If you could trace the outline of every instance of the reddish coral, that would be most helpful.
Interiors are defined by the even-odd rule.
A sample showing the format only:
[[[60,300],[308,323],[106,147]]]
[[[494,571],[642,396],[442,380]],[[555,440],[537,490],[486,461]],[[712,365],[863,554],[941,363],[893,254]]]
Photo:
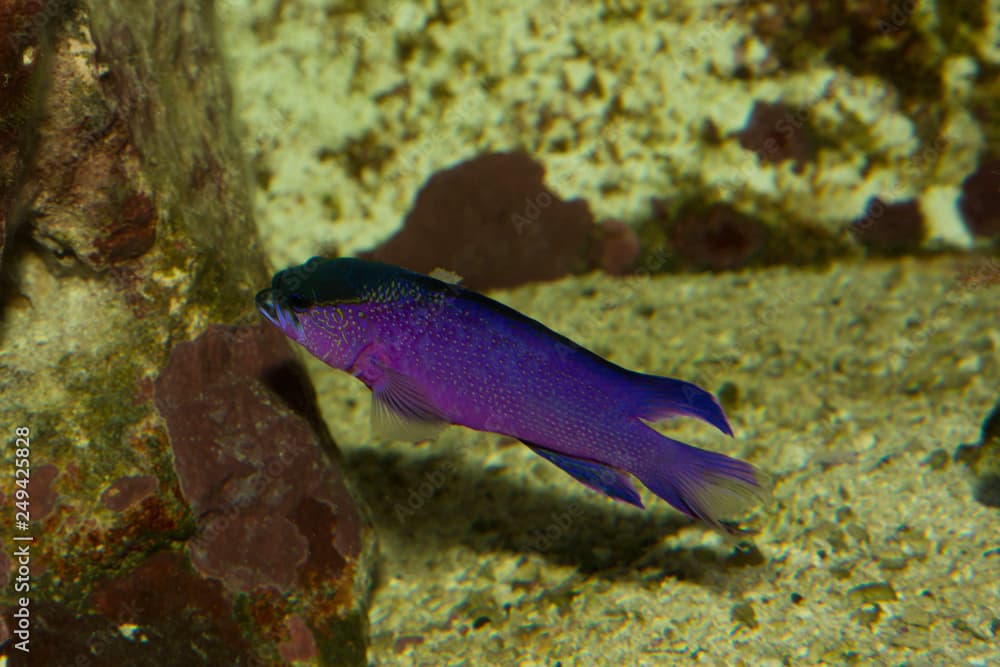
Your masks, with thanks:
[[[176,509],[157,496],[149,496],[129,509],[125,520],[109,529],[105,529],[92,520],[83,520],[66,542],[66,548],[77,556],[73,559],[58,558],[51,563],[57,577],[69,580],[74,579],[82,569],[90,565],[100,568],[114,568],[132,552],[141,553],[155,548],[166,539],[179,540],[184,538],[184,528],[176,515]]]
[[[795,109],[780,103],[770,103],[757,101],[742,131],[736,134],[743,147],[756,153],[762,161],[777,163],[790,159],[794,161],[796,170],[801,170],[804,163],[814,159],[816,153],[807,110]]]
[[[199,518],[199,534],[188,544],[194,563],[201,572],[220,579],[230,590],[248,592],[263,588],[284,591],[314,579],[333,582],[360,553],[363,527],[360,513],[346,489],[338,468],[321,453],[335,447],[318,418],[314,395],[285,338],[273,327],[259,325],[237,328],[213,327],[193,342],[177,345],[155,385],[155,404],[166,422],[182,494]]]
[[[600,268],[606,273],[613,276],[625,275],[635,264],[639,256],[641,248],[639,237],[633,228],[622,221],[613,219],[603,221],[599,227],[599,257],[597,263]]]
[[[424,637],[420,635],[403,635],[398,637],[397,637],[393,644],[394,652],[398,654],[407,651],[410,647],[417,646],[424,643]]]
[[[120,206],[117,215],[112,215],[109,220],[109,228],[94,242],[99,253],[91,257],[96,261],[115,263],[137,258],[141,256],[151,249],[155,241],[156,227],[156,209],[147,194],[140,192],[134,192],[127,196]]]
[[[986,238],[994,238],[1000,236],[1000,158],[988,158],[981,161],[976,171],[969,175],[963,183],[961,196],[959,200],[959,207],[966,225],[973,235]]]
[[[141,107],[133,107],[133,99],[111,97],[108,80],[125,78],[133,62],[147,61],[130,54],[127,67],[110,66],[105,77],[97,63],[117,49],[100,50],[96,45],[58,39],[46,53],[48,82],[44,115],[33,148],[33,161],[19,196],[25,205],[38,212],[31,229],[34,238],[60,256],[71,256],[100,271],[144,256],[154,245],[158,215],[145,178],[139,175],[146,166],[136,143],[135,129],[140,123]]]
[[[437,268],[445,268],[462,276],[465,285],[473,289],[511,287],[529,282],[550,280],[587,269],[595,223],[588,206],[583,200],[563,201],[544,185],[544,167],[524,152],[485,154],[434,174],[419,192],[401,230],[385,243],[360,256],[403,266],[426,274]]]
[[[53,484],[59,473],[58,467],[52,464],[44,464],[33,469],[29,483],[29,491],[31,499],[31,520],[40,521],[49,516],[57,501],[57,496]]]
[[[887,204],[877,197],[873,197],[866,206],[864,215],[852,221],[850,228],[858,241],[873,251],[885,254],[894,254],[914,250],[922,244],[926,232],[923,215],[916,200]]]
[[[254,503],[250,508],[231,508],[227,514],[209,515],[202,520],[199,534],[188,544],[193,562],[200,572],[223,581],[233,591],[247,592],[263,588],[283,591],[293,587],[299,569],[306,560],[308,542],[286,517],[281,516],[281,510]]]
[[[31,664],[50,665],[204,665],[267,664],[245,637],[235,618],[234,603],[221,584],[198,576],[183,556],[175,552],[158,552],[144,559],[138,565],[112,577],[95,583],[92,594],[80,605],[72,606],[43,599],[31,603]],[[130,637],[120,630],[123,623],[136,626]],[[0,649],[0,654],[10,657],[17,653],[8,645]],[[3,613],[8,623],[11,611]]]
[[[317,648],[314,636],[303,618],[294,614],[287,619],[286,624],[288,638],[279,644],[279,653],[286,662],[314,660],[317,656]]]
[[[336,541],[338,531],[336,510],[327,503],[312,497],[305,497],[300,500],[298,504],[289,514],[289,518],[298,530],[297,534],[305,537],[308,547],[308,556],[300,572],[301,584],[306,587],[322,582],[334,582],[341,576],[347,563],[344,555],[339,550]]]
[[[747,264],[765,245],[767,238],[767,230],[763,223],[724,204],[715,204],[704,210],[697,207],[690,207],[681,212],[671,226],[670,237],[674,253],[680,263],[690,268],[720,270],[733,269]]]
[[[102,503],[111,510],[121,512],[136,504],[156,492],[158,485],[157,478],[150,476],[132,476],[116,479],[101,496]]]
[[[256,591],[248,596],[248,612],[254,626],[266,637],[272,640],[278,641],[286,635],[287,630],[284,620],[290,612],[291,606],[288,600],[282,595],[266,589]]]
[[[200,654],[213,656],[210,664],[241,664],[239,656],[247,656],[252,652],[233,616],[233,600],[220,583],[205,579],[193,572],[183,556],[177,553],[161,552],[149,557],[125,575],[104,582],[95,587],[94,606],[103,616],[118,624],[132,623],[147,631],[163,632],[162,639],[185,644],[189,642]]]

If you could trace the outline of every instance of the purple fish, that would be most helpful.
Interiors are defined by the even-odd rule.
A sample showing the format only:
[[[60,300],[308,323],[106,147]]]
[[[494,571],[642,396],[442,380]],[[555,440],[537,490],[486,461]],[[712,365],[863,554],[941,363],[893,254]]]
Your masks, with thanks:
[[[632,505],[644,507],[630,475],[680,511],[727,532],[739,532],[725,518],[741,515],[751,504],[768,499],[768,478],[748,463],[684,444],[660,434],[645,422],[676,416],[696,416],[729,435],[733,433],[721,406],[709,392],[685,381],[635,372],[619,367],[507,306],[460,286],[390,265],[350,258],[316,259],[275,274],[271,288],[257,293],[256,304],[263,316],[327,365],[353,373],[373,391],[372,421],[376,435],[399,440],[425,440],[450,423],[514,437],[587,486]]]

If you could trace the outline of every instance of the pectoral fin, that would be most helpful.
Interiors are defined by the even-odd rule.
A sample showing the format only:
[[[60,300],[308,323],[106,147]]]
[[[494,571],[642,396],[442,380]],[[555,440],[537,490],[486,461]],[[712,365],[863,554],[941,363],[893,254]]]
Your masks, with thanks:
[[[557,453],[551,450],[529,442],[524,442],[534,452],[551,462],[585,485],[618,500],[643,508],[643,503],[628,474],[612,467],[592,461]]]
[[[417,441],[435,438],[450,422],[438,412],[421,388],[408,377],[382,366],[382,378],[372,386],[372,408],[371,413],[373,433],[382,438],[409,441]]]

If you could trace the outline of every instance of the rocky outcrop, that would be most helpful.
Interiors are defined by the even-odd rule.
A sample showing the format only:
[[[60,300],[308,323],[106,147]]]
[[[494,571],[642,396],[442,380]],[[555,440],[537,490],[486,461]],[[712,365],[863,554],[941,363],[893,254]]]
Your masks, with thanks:
[[[11,639],[2,650],[17,661],[26,636],[32,664],[281,664],[360,665],[365,663],[365,603],[372,546],[371,529],[343,478],[335,447],[319,416],[310,384],[285,339],[257,322],[252,294],[270,279],[253,223],[241,150],[231,128],[229,94],[213,31],[212,4],[183,0],[116,3],[0,2],[0,70],[17,94],[0,102],[0,238],[5,238],[3,312],[0,346],[0,415],[24,444],[4,448],[2,498],[25,503],[26,521],[1,521],[4,544],[27,544],[30,564],[26,592],[3,586],[0,639]],[[0,579],[21,576],[21,561],[4,554]],[[12,476],[21,459],[30,461],[30,481],[19,489]]]

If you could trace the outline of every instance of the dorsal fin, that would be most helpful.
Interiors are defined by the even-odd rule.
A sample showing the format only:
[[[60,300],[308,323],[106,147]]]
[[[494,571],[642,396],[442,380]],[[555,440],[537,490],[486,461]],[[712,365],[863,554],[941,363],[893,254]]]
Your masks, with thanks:
[[[437,267],[428,275],[431,277],[446,283],[458,285],[462,280],[461,276],[449,270],[443,268]]]

